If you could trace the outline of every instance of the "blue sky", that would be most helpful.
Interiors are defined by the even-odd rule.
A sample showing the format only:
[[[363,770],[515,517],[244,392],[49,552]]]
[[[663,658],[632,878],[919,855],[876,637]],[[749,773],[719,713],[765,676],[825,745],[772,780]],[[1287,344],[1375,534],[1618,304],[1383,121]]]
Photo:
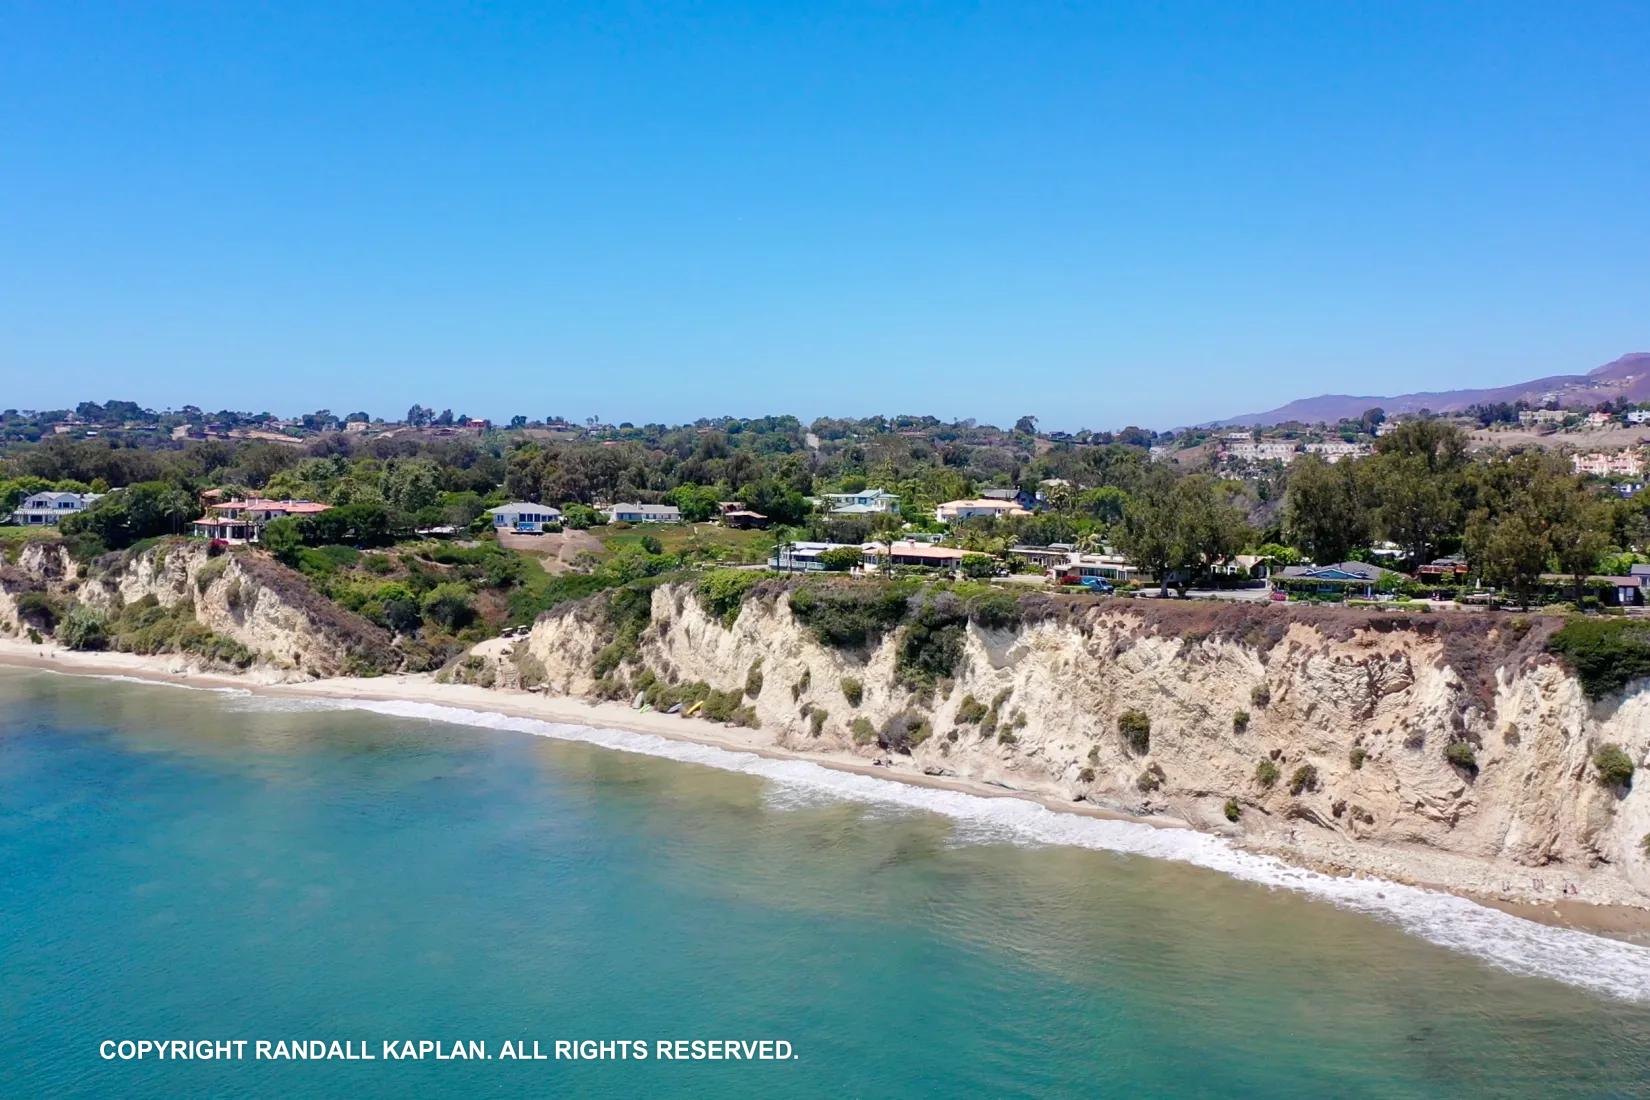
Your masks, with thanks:
[[[1031,411],[1049,428],[1165,426],[1268,407],[1317,392],[1388,392],[1498,383],[1589,368],[1650,343],[1650,4],[617,3],[92,5],[12,0],[0,21],[0,406],[51,407],[90,397],[296,412],[321,407],[397,415],[414,401],[463,412],[674,421],[715,414],[915,412],[1004,422]]]

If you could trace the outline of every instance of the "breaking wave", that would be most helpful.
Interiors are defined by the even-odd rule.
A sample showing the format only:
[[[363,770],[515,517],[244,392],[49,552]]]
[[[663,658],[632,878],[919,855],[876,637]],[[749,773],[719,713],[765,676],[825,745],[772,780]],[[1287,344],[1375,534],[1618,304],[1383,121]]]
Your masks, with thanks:
[[[1180,862],[1216,871],[1246,882],[1297,892],[1390,922],[1430,942],[1478,958],[1513,973],[1556,980],[1624,999],[1650,1001],[1650,947],[1537,923],[1447,893],[1370,878],[1339,877],[1293,866],[1277,858],[1243,850],[1212,834],[1059,812],[1024,798],[986,796],[920,786],[829,768],[807,761],[778,759],[637,732],[554,722],[414,701],[316,700],[324,708],[365,710],[387,716],[526,733],[757,776],[780,786],[769,799],[775,809],[794,808],[828,797],[944,815],[959,822],[958,837],[971,841],[1065,845]]]

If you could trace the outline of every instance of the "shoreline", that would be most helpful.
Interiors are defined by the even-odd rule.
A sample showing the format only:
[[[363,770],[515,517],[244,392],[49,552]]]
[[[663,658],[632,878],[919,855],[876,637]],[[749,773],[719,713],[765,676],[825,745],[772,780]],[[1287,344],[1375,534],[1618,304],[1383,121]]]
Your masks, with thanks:
[[[259,675],[199,671],[181,655],[141,655],[112,652],[81,652],[0,637],[0,666],[94,677],[115,677],[199,689],[232,690],[277,697],[431,704],[485,714],[643,734],[776,760],[802,761],[835,771],[978,797],[1030,802],[1057,813],[1137,824],[1157,829],[1202,832],[1183,820],[1164,816],[1146,817],[1032,790],[1005,787],[960,777],[930,775],[909,767],[875,764],[847,753],[790,749],[759,740],[760,731],[635,710],[622,703],[457,684],[437,684],[431,674],[396,674],[380,677],[287,681]],[[1328,854],[1226,837],[1235,847],[1333,876],[1388,881],[1452,895],[1539,924],[1643,944],[1650,941],[1650,909],[1613,902],[1502,896],[1400,873],[1379,873],[1346,866]],[[1474,860],[1486,872],[1496,865]]]

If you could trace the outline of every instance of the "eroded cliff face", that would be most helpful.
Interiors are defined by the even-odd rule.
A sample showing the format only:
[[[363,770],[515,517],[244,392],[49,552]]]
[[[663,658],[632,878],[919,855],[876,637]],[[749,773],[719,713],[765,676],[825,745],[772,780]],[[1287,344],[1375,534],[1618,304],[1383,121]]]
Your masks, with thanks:
[[[205,541],[168,540],[133,554],[114,554],[88,567],[76,563],[60,545],[48,542],[29,546],[20,557],[13,577],[18,591],[0,596],[0,626],[19,633],[16,600],[23,590],[43,591],[111,615],[150,596],[166,609],[188,602],[196,622],[211,632],[239,643],[252,653],[259,670],[270,678],[300,679],[389,670],[396,662],[387,633],[317,595],[300,576],[255,552],[233,552],[212,556]],[[177,655],[181,664],[195,664],[186,653]]]
[[[788,594],[747,600],[730,625],[708,614],[688,584],[658,587],[631,662],[599,684],[593,668],[613,633],[599,612],[584,608],[543,617],[522,644],[552,691],[575,694],[632,687],[648,673],[671,685],[699,680],[721,690],[743,690],[753,665],[760,668],[761,689],[751,700],[762,738],[778,746],[855,754],[932,774],[953,775],[1187,822],[1314,864],[1521,898],[1570,896],[1595,901],[1650,903],[1650,871],[1639,842],[1650,832],[1650,795],[1602,787],[1590,762],[1594,748],[1613,741],[1640,763],[1650,747],[1650,690],[1641,682],[1625,696],[1590,703],[1575,678],[1542,652],[1548,626],[1507,617],[1455,616],[1382,621],[1374,615],[1256,607],[1219,613],[1247,628],[1210,631],[1197,604],[1148,606],[1115,600],[1006,631],[967,626],[952,677],[923,692],[900,685],[895,631],[863,653],[824,647],[790,609]],[[1131,710],[1150,718],[1149,741],[1142,750],[1119,733],[1119,719]],[[922,721],[908,755],[866,735]],[[1444,753],[1452,742],[1469,747],[1477,767],[1453,765]],[[864,685],[857,707],[843,693],[848,679]]]

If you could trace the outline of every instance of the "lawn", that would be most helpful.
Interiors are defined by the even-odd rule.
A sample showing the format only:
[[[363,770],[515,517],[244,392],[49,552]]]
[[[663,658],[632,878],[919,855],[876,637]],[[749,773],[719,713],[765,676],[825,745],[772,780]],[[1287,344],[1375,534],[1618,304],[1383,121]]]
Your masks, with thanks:
[[[0,560],[9,562],[14,561],[24,545],[28,542],[54,538],[59,534],[56,526],[40,525],[27,526],[13,525],[0,526]]]
[[[638,545],[644,537],[650,536],[657,540],[663,553],[674,554],[693,549],[707,551],[718,559],[736,563],[754,563],[767,560],[773,544],[773,535],[766,531],[732,529],[716,524],[639,524],[626,529],[617,529],[610,525],[591,528],[588,533],[602,542],[604,551],[611,553],[627,545]]]

